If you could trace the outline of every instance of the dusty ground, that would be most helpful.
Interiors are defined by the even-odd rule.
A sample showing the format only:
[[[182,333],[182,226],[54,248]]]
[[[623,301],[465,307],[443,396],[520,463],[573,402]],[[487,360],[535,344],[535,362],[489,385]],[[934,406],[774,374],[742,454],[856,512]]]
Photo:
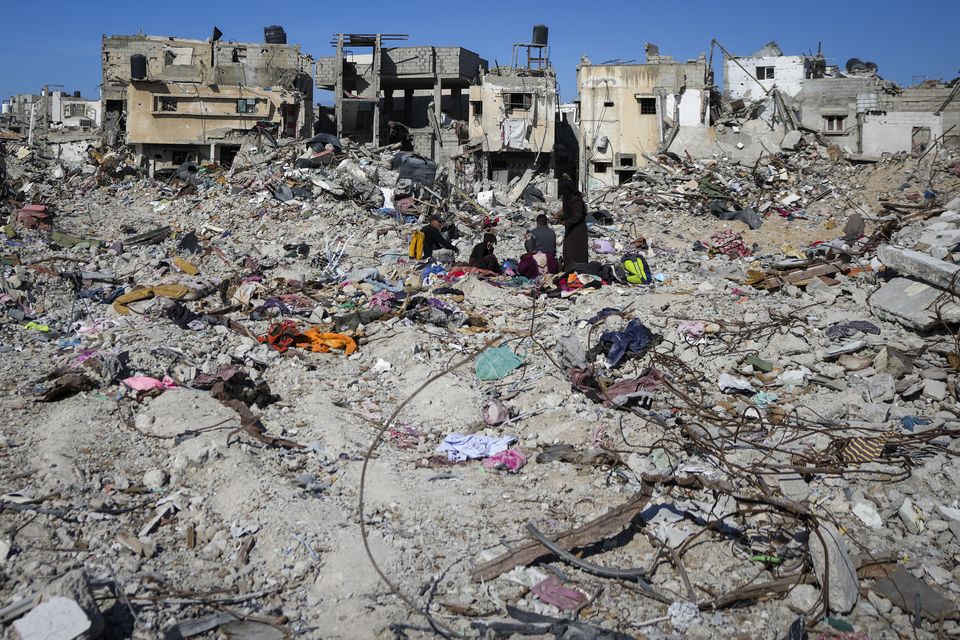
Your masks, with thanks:
[[[471,570],[527,539],[526,523],[556,534],[599,517],[640,490],[643,473],[696,475],[753,490],[757,482],[840,525],[851,555],[897,561],[957,602],[960,523],[937,509],[958,506],[955,390],[941,401],[919,394],[878,399],[873,394],[882,370],[873,360],[885,345],[915,354],[914,370],[899,382],[943,378],[953,390],[956,376],[946,364],[952,341],[946,332],[923,335],[874,317],[865,302],[882,276],[866,271],[825,290],[788,287],[770,292],[745,286],[746,269],[764,267],[787,250],[838,237],[851,208],[845,198],[830,197],[811,210],[809,220],[768,217],[758,231],[679,207],[648,206],[638,214],[611,200],[615,224],[593,230],[625,248],[636,224],[651,246],[650,261],[665,282],[645,288],[615,284],[564,299],[531,297],[528,286],[472,275],[452,283],[465,297],[436,296],[485,322],[483,327],[439,326],[390,314],[358,328],[358,353],[275,352],[225,325],[180,330],[150,301],[128,315],[77,297],[63,279],[31,268],[22,275],[35,316],[54,330],[40,333],[11,318],[0,326],[3,351],[0,375],[1,540],[11,547],[0,568],[0,606],[13,602],[76,568],[86,572],[106,621],[105,637],[156,638],[179,623],[221,612],[250,618],[264,638],[277,630],[308,638],[427,637],[429,621],[406,606],[376,573],[363,547],[358,514],[360,475],[366,451],[386,418],[422,383],[492,340],[503,340],[526,362],[501,380],[480,382],[472,361],[432,383],[403,408],[368,464],[363,515],[371,554],[391,582],[438,626],[473,637],[483,634],[474,623],[505,619],[507,605],[559,618],[574,616],[534,596],[528,588],[553,574],[592,601],[576,613],[580,622],[635,637],[782,638],[792,622],[806,614],[815,635],[837,633],[820,616],[808,551],[810,524],[778,510],[747,516],[722,492],[656,488],[648,509],[625,531],[578,552],[603,567],[643,567],[651,585],[669,601],[715,602],[747,585],[795,577],[805,588],[742,601],[738,607],[707,606],[689,621],[626,581],[601,577],[552,558],[481,583],[471,580]],[[24,230],[9,251],[58,269],[113,270],[119,284],[150,284],[183,276],[162,266],[184,233],[197,230],[203,246],[221,251],[189,258],[207,283],[258,273],[264,277],[252,303],[227,315],[253,335],[263,334],[274,319],[250,317],[258,302],[285,292],[306,294],[325,312],[295,316],[299,325],[336,326],[335,317],[365,304],[369,292],[347,276],[355,268],[377,266],[384,281],[416,277],[415,265],[402,260],[410,230],[351,202],[320,193],[304,205],[277,202],[260,186],[284,178],[279,165],[229,178],[233,185],[258,182],[233,195],[229,185],[208,184],[197,194],[174,199],[158,185],[137,179],[91,188],[81,179],[55,187],[58,229],[111,241],[166,224],[175,235],[157,245],[123,249],[53,249],[43,232]],[[657,347],[610,372],[612,379],[636,376],[652,364],[683,394],[657,391],[651,409],[616,410],[575,391],[557,353],[557,339],[572,336],[586,346],[634,317],[662,338]],[[57,367],[72,365],[86,351],[128,351],[130,373],[177,379],[178,387],[141,400],[114,380],[56,402],[34,401],[42,377]],[[827,458],[837,438],[898,428],[902,416],[924,416],[945,433],[938,442],[903,443],[908,454],[834,472],[813,472],[801,479],[774,466]],[[273,447],[242,432],[239,415],[190,381],[230,364],[242,366],[281,398],[266,408],[253,408],[269,435],[289,439],[303,448]],[[445,435],[452,432],[515,436],[529,463],[515,474],[485,469],[478,461],[444,465],[434,451]],[[870,590],[871,578],[863,576],[855,608],[834,613],[870,638],[935,636],[933,622],[913,629],[910,616]],[[859,335],[864,366],[843,367],[824,352],[839,343],[826,337],[825,328],[845,320],[869,320],[881,333]],[[893,162],[846,173],[864,184],[856,203],[877,214],[878,195],[894,190],[913,167]],[[721,372],[744,378],[779,397],[742,431],[731,428],[754,399],[718,389]],[[692,251],[693,243],[726,229],[738,230],[759,255],[738,260]],[[504,206],[497,253],[517,255],[534,211]],[[349,241],[339,276],[301,288],[294,279],[320,280],[323,269],[313,258],[334,238]],[[592,462],[535,462],[538,451],[560,442],[600,456]],[[483,424],[479,409],[486,397],[498,397],[519,418],[502,427]],[[799,385],[777,384],[775,374],[802,369],[842,383],[842,391],[803,378]],[[718,324],[699,343],[677,335],[685,318]],[[682,549],[682,571],[657,549],[665,541],[675,547],[690,534],[699,536]],[[908,496],[921,512],[923,527],[915,531],[897,515]],[[879,527],[868,526],[852,509],[866,502],[883,518]],[[774,363],[769,378],[744,363],[752,353]],[[139,554],[117,540],[126,532],[155,549]],[[311,244],[310,258],[288,257],[283,244]],[[624,310],[591,330],[587,321],[604,308]],[[215,295],[188,305],[204,313],[224,306]],[[140,532],[168,500],[174,504],[152,532]],[[706,530],[703,523],[722,514],[734,532]],[[99,319],[111,322],[85,334],[70,325]],[[459,245],[468,251],[481,232],[470,228]]]

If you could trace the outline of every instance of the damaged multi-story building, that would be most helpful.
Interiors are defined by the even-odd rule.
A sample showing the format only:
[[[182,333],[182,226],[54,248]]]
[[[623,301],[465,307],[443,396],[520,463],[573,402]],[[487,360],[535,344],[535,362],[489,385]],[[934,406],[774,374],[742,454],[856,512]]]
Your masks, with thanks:
[[[549,61],[548,30],[545,25],[535,25],[531,42],[514,44],[512,66],[497,66],[484,73],[477,85],[470,88],[469,139],[465,152],[476,154],[480,176],[505,183],[522,176],[529,171],[552,175],[555,170],[566,170],[576,166],[576,149],[558,138],[558,100],[556,74]]]
[[[679,61],[659,53],[657,46],[646,44],[646,63],[622,63],[618,61],[594,64],[585,55],[576,69],[579,97],[580,182],[585,190],[616,186],[629,180],[637,170],[648,162],[647,156],[667,149],[684,130],[694,129],[704,134],[710,125],[712,72],[703,53],[695,60]]]
[[[320,117],[319,126],[340,137],[346,137],[358,142],[379,145],[400,142],[404,147],[438,163],[444,163],[459,152],[459,146],[466,138],[467,89],[476,83],[488,63],[477,54],[461,47],[415,46],[384,46],[408,38],[407,34],[335,34],[331,43],[336,55],[318,58],[316,62],[315,85],[319,89],[333,92],[331,122]]]
[[[104,132],[109,142],[127,141],[151,173],[187,162],[213,161],[229,164],[251,131],[260,130],[281,138],[304,138],[312,135],[313,121],[312,58],[301,53],[299,45],[288,45],[281,27],[268,27],[263,43],[223,41],[218,29],[208,41],[145,35],[103,37],[102,46]]]
[[[854,58],[847,61],[843,68],[826,64],[823,54],[794,56],[784,55],[774,41],[749,56],[726,55],[724,61],[724,95],[736,108],[738,101],[759,118],[785,127],[815,133],[850,154],[868,158],[890,153],[924,153],[936,141],[960,148],[960,101],[956,98],[960,79],[947,83],[929,81],[904,89],[880,76],[875,63]],[[781,110],[784,117],[776,117]]]

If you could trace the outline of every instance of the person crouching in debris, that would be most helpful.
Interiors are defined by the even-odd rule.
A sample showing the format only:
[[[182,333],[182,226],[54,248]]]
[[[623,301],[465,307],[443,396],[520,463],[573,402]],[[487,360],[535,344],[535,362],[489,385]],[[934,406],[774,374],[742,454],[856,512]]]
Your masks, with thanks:
[[[555,232],[549,227],[547,215],[539,214],[536,219],[537,226],[527,232],[525,243],[525,248],[528,253],[544,253],[555,257],[557,246]]]
[[[443,225],[443,220],[441,216],[437,214],[432,214],[429,219],[429,223],[422,228],[421,230],[424,235],[423,242],[423,259],[428,259],[432,258],[437,261],[447,263],[452,263],[454,255],[459,254],[459,249],[448,240],[442,233]]]
[[[496,241],[495,235],[491,233],[485,233],[481,242],[474,246],[469,259],[469,265],[476,268],[483,269],[497,273],[501,273],[501,267],[499,261],[494,253],[494,249]]]
[[[559,219],[564,224],[565,232],[563,243],[563,269],[568,269],[571,265],[579,263],[584,264],[589,262],[588,243],[588,230],[586,224],[586,206],[582,194],[569,178],[565,177],[558,186],[562,200],[562,211]]]

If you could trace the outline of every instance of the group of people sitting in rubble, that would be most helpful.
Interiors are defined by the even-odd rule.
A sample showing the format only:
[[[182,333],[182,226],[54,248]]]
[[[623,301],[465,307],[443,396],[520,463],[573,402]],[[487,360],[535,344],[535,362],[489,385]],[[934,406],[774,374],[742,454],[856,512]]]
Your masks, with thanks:
[[[555,222],[564,224],[562,264],[564,269],[569,269],[571,265],[587,263],[589,258],[585,203],[582,194],[568,178],[560,182],[560,193],[563,205],[555,217]],[[559,273],[561,266],[557,256],[557,236],[550,226],[550,219],[544,214],[539,214],[536,219],[536,226],[526,232],[524,246],[526,251],[520,258],[517,267],[519,273],[531,279],[541,275]],[[444,220],[439,214],[433,214],[421,230],[423,234],[423,258],[451,263],[460,250],[443,234]],[[481,241],[473,247],[468,262],[468,266],[496,273],[502,273],[502,261],[495,255],[496,235],[490,232],[485,232]]]

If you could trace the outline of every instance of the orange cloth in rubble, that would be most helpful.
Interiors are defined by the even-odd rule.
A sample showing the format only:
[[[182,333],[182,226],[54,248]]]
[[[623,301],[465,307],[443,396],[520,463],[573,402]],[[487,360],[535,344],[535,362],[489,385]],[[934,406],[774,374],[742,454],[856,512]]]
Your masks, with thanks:
[[[327,332],[322,332],[316,327],[311,327],[302,334],[303,339],[296,344],[302,348],[311,350],[315,352],[328,352],[332,349],[344,349],[347,356],[355,352],[357,348],[356,342],[351,338],[343,334]]]

